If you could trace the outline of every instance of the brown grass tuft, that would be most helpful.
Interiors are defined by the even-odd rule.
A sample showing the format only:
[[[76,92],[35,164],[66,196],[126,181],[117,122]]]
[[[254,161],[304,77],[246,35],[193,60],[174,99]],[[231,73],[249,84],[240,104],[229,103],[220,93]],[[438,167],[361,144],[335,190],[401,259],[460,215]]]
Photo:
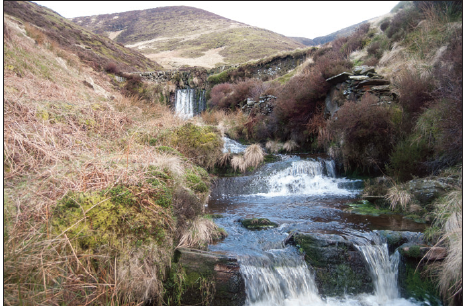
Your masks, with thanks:
[[[249,146],[248,146],[245,151],[244,153],[244,157],[246,168],[249,167],[257,167],[264,159],[264,153],[260,145],[258,144],[253,144]]]
[[[215,240],[226,237],[227,234],[216,225],[213,220],[206,218],[200,217],[192,221],[187,231],[183,233],[182,237],[181,237],[177,248],[184,247],[190,248],[207,249],[207,245],[211,243]]]

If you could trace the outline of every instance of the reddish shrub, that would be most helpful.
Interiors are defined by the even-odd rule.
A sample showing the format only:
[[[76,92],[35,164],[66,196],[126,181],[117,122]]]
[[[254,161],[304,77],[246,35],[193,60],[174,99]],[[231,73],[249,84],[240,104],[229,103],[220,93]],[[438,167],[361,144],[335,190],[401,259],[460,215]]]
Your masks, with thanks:
[[[228,83],[220,83],[222,84],[215,85],[211,90],[210,95],[210,99],[208,102],[211,108],[212,107],[217,107],[221,109],[229,108],[228,107],[226,99],[233,89],[232,84]]]
[[[119,70],[117,66],[116,63],[112,62],[110,62],[105,65],[104,70],[108,73],[116,74],[120,71]]]
[[[398,90],[400,103],[403,107],[404,111],[404,126],[402,127],[404,132],[410,132],[416,121],[416,119],[429,104],[433,99],[431,93],[433,89],[433,80],[428,77],[420,77],[419,73],[405,70],[394,82]]]
[[[277,95],[278,97],[274,111],[276,117],[281,125],[280,128],[281,138],[287,138],[292,133],[296,133],[305,129],[305,126],[315,113],[317,103],[323,99],[329,89],[329,85],[325,80],[323,74],[316,69],[310,73],[296,76],[289,80]]]
[[[389,157],[393,144],[393,138],[395,133],[393,125],[390,119],[390,112],[388,108],[375,105],[378,99],[374,96],[366,93],[358,103],[349,101],[344,104],[328,123],[326,131],[332,135],[341,148],[345,169],[354,169],[359,168],[364,171],[375,170],[379,167],[383,168]]]

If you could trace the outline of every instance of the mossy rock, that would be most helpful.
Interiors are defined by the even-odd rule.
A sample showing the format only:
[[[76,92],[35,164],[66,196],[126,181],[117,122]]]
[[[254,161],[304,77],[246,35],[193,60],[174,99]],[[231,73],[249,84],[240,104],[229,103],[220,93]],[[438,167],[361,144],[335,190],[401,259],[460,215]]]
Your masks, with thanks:
[[[58,235],[65,232],[71,241],[75,241],[78,249],[90,253],[97,253],[103,249],[113,250],[119,252],[127,248],[155,243],[161,246],[169,236],[169,224],[172,220],[171,211],[172,193],[169,187],[160,185],[157,189],[145,186],[143,192],[140,186],[118,186],[97,192],[84,192],[78,193],[70,192],[59,200],[54,210],[51,220],[52,233]]]
[[[373,284],[367,267],[364,262],[362,254],[354,247],[352,243],[337,235],[326,235],[320,234],[316,235],[306,234],[296,234],[293,242],[299,250],[303,254],[306,261],[315,274],[315,279],[319,292],[323,296],[338,296],[346,294],[350,294],[369,293],[373,292]]]
[[[241,220],[242,225],[246,228],[249,229],[256,230],[279,227],[278,226],[278,224],[273,222],[266,218],[254,218],[250,219],[245,219]]]
[[[381,208],[380,206],[372,204],[370,201],[366,200],[361,200],[361,201],[353,203],[348,204],[349,208],[346,210],[348,211],[355,214],[364,215],[379,216],[383,214],[393,214],[393,212],[386,208]]]

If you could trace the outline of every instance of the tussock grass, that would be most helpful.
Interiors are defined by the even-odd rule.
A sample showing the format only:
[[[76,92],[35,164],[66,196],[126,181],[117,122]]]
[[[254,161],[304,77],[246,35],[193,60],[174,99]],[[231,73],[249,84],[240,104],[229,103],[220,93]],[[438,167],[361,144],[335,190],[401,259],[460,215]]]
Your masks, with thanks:
[[[399,206],[404,210],[406,210],[407,206],[411,201],[412,200],[412,196],[407,190],[403,189],[403,187],[396,185],[390,188],[389,188],[386,194],[386,200],[390,202],[390,206],[393,211],[397,206]]]
[[[246,163],[244,157],[240,155],[237,155],[233,156],[230,162],[232,168],[236,171],[238,168],[240,172],[245,172],[246,168]]]
[[[258,144],[253,144],[249,146],[245,150],[244,154],[244,158],[246,166],[246,168],[249,167],[257,167],[264,159],[264,155],[265,155],[260,145]]]
[[[283,149],[287,151],[288,152],[290,152],[294,150],[299,147],[297,143],[293,140],[289,140],[283,144]]]
[[[265,146],[267,150],[268,150],[272,153],[276,153],[280,152],[283,148],[283,143],[276,141],[270,140],[268,141],[267,141]]]
[[[183,247],[203,249],[207,248],[207,245],[211,243],[215,240],[226,237],[228,235],[216,225],[213,220],[204,217],[200,217],[190,222],[188,230],[183,233],[178,245],[177,248]]]

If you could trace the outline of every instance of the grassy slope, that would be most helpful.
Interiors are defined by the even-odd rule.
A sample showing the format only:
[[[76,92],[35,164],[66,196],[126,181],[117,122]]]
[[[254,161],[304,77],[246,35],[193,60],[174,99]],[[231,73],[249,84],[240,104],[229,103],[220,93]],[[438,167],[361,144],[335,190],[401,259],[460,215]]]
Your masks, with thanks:
[[[206,171],[194,164],[194,145],[190,145],[184,157],[182,144],[175,144],[183,135],[174,132],[185,123],[173,114],[169,108],[154,101],[148,103],[121,95],[119,87],[105,72],[95,71],[93,63],[80,58],[73,51],[47,36],[25,20],[36,21],[45,32],[51,31],[45,18],[70,31],[73,25],[58,24],[59,16],[52,12],[44,13],[32,3],[18,3],[32,8],[23,19],[5,14],[4,52],[4,302],[9,305],[82,304],[122,304],[147,298],[160,299],[163,291],[161,279],[169,266],[173,249],[182,234],[188,235],[189,224],[201,222],[201,204],[207,194],[209,179]],[[207,142],[211,139],[219,139],[211,128],[196,128],[190,139],[201,144],[206,140],[208,152],[221,150],[221,142]],[[129,61],[138,55],[130,50],[122,56],[128,55],[128,69],[151,67],[149,62]],[[91,34],[95,42],[88,38],[84,44],[108,41]],[[64,33],[66,41],[79,38]],[[190,133],[189,126],[181,131],[185,134]]]
[[[165,51],[178,50],[181,57],[192,58],[203,56],[205,51],[225,47],[218,53],[224,57],[224,62],[228,64],[240,63],[270,55],[279,51],[287,51],[302,47],[303,45],[291,39],[273,32],[253,27],[227,19],[200,9],[181,6],[183,7],[168,7],[122,13],[73,18],[73,21],[98,33],[123,31],[113,39],[126,45],[133,45],[143,41],[156,40],[143,45],[140,49],[145,55]]]

